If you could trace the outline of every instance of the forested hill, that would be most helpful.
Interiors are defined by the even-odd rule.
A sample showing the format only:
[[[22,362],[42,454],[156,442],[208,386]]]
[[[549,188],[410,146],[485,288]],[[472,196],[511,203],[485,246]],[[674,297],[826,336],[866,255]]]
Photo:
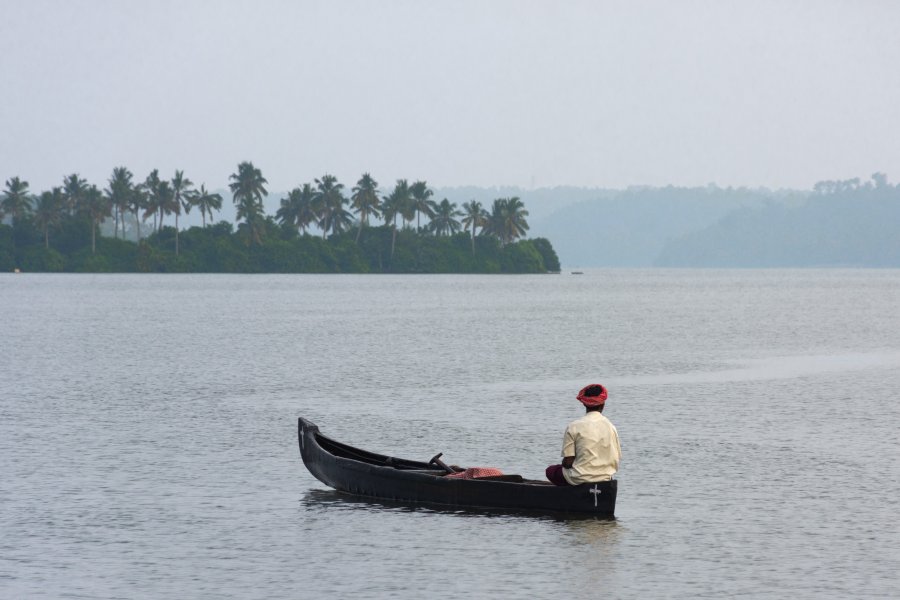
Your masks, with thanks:
[[[648,267],[654,264],[668,241],[705,228],[735,210],[762,206],[773,197],[784,203],[795,203],[803,197],[793,193],[777,193],[767,190],[725,189],[712,186],[700,188],[632,188],[612,195],[606,194],[592,200],[584,200],[563,208],[545,219],[532,221],[532,232],[551,239],[563,265],[591,267]],[[528,200],[531,206],[536,204],[534,200]]]
[[[900,267],[900,186],[893,186],[878,176],[871,182],[861,185],[858,180],[839,182],[822,182],[801,206],[772,202],[763,206],[733,211],[709,226],[667,242],[654,263],[659,266],[690,267],[809,267],[830,266],[865,267]]]

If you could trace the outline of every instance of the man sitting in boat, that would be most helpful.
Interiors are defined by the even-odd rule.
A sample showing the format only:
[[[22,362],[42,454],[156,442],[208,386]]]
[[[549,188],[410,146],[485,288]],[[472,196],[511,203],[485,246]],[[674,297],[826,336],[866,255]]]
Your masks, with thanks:
[[[600,384],[591,384],[579,391],[577,398],[585,407],[586,415],[570,423],[565,432],[562,453],[562,464],[552,465],[546,468],[546,478],[557,486],[576,485],[610,480],[617,470],[621,456],[620,445],[616,428],[602,413],[608,394],[606,389]]]

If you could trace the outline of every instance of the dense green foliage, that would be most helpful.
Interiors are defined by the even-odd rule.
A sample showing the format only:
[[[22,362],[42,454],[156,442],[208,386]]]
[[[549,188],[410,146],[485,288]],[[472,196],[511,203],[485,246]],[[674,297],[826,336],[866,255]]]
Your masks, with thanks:
[[[297,232],[267,219],[262,230],[265,242],[253,245],[250,230],[235,231],[231,223],[223,221],[205,228],[193,227],[180,233],[180,252],[175,254],[175,228],[167,226],[138,243],[107,237],[97,237],[95,254],[91,252],[90,223],[85,221],[71,223],[54,237],[50,248],[45,248],[41,237],[27,221],[13,226],[0,224],[0,272],[17,268],[27,272],[190,272],[233,273],[540,273],[560,270],[559,261],[550,243],[545,239],[522,240],[502,246],[494,237],[476,236],[474,255],[469,233],[440,236],[425,235],[410,228],[398,230],[394,252],[391,257],[392,229],[387,226],[370,227],[356,240],[356,230],[333,235],[327,239]]]
[[[425,181],[398,180],[392,192],[380,198],[377,182],[365,172],[348,198],[337,179],[329,174],[288,192],[274,218],[265,214],[266,178],[251,162],[242,162],[230,177],[238,228],[225,221],[207,227],[205,218],[221,208],[221,196],[208,193],[202,184],[198,190],[180,169],[171,180],[162,179],[155,169],[139,184],[125,167],[115,167],[105,191],[73,174],[65,177],[62,185],[33,198],[26,182],[15,176],[7,181],[0,202],[0,220],[8,216],[9,225],[0,224],[0,270],[91,272],[364,273],[536,273],[560,270],[558,257],[547,239],[524,240],[528,212],[518,197],[494,199],[491,213],[476,203],[464,213],[446,199],[436,203]],[[181,213],[198,208],[205,224],[182,232],[178,225]],[[112,221],[113,238],[97,235],[105,222]],[[309,227],[319,227],[322,237],[306,234]],[[370,226],[371,218],[384,218],[384,226]],[[175,227],[162,224],[169,215],[174,215]]]

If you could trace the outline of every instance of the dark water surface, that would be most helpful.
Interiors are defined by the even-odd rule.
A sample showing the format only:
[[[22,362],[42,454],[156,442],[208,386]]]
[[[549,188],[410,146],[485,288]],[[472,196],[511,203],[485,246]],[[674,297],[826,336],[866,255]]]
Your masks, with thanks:
[[[900,270],[721,271],[590,271],[582,276],[456,276],[0,275],[3,344],[0,356],[0,598],[409,598],[426,597],[719,598],[723,597],[842,598],[896,597],[900,564],[900,442]],[[399,456],[424,460],[439,452],[456,464],[490,466],[536,478],[558,456],[563,428],[581,413],[574,392],[594,380],[609,385],[608,417],[618,426],[623,450],[616,521],[439,511],[356,501],[330,491],[304,471],[296,446],[296,418],[305,415],[338,441]]]

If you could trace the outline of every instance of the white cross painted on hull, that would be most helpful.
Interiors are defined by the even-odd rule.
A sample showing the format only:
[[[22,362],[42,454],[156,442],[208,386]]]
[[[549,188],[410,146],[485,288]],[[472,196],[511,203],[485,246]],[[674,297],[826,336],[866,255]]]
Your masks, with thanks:
[[[593,494],[594,498],[594,504],[596,508],[598,505],[598,495],[602,494],[602,490],[598,489],[598,486],[595,484],[592,489],[589,490],[589,493]]]

